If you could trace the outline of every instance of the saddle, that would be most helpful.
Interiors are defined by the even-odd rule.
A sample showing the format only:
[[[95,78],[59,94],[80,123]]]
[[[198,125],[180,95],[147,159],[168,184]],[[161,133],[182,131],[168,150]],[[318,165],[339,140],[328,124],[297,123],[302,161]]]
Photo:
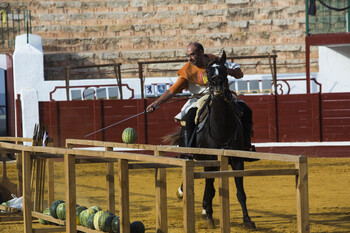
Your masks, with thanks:
[[[197,104],[197,110],[195,120],[195,124],[197,125],[201,123],[205,119],[208,114],[208,105],[212,104],[210,100],[207,104],[207,101],[210,95],[208,94],[206,94],[199,99],[196,104]]]

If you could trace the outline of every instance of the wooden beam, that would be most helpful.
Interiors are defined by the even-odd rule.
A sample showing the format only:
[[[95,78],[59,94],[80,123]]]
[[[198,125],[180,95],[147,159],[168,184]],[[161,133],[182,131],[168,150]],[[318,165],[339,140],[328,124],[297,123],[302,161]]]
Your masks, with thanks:
[[[33,233],[40,233],[55,232],[64,232],[66,231],[65,227],[50,227],[48,228],[37,228],[33,229]]]
[[[107,163],[106,172],[106,176],[107,194],[107,205],[108,211],[114,214],[115,212],[115,191],[114,172],[114,164],[113,162],[109,162]],[[106,147],[105,150],[108,151],[113,151],[113,147]]]
[[[119,188],[120,192],[119,197],[119,207],[120,213],[119,211],[120,219],[120,232],[123,233],[130,233],[130,218],[129,191],[129,181],[128,164],[128,160],[122,159],[120,159],[118,163],[119,181]]]
[[[208,178],[212,178],[231,177],[252,176],[269,176],[290,175],[296,175],[300,172],[299,171],[298,169],[274,169],[270,170],[243,170],[227,171],[223,171],[203,172],[198,172],[194,173],[194,177],[195,179]]]
[[[229,178],[227,177],[222,177],[220,178],[219,179],[219,199],[220,217],[219,215],[220,220],[220,224],[221,232],[224,233],[229,233],[230,231],[230,214],[229,193]],[[228,157],[224,156],[218,156],[218,158],[220,162],[220,172],[224,172],[228,170]]]
[[[194,202],[194,161],[188,160],[186,160],[186,164],[183,168],[183,173],[182,171],[183,179],[183,205],[184,203],[183,211],[184,233],[194,233],[195,231],[195,223]]]
[[[66,207],[66,232],[71,233],[76,233],[76,192],[75,163],[74,159],[75,159],[74,155],[68,154],[68,153],[64,155],[65,180],[65,189],[66,201],[65,199]]]
[[[32,195],[31,184],[31,179],[32,167],[30,153],[25,151],[23,151],[22,156],[22,161],[23,181],[23,211],[24,229],[24,233],[32,233],[32,214],[31,216],[32,208],[32,203],[31,199]]]
[[[297,218],[298,232],[301,233],[306,233],[310,232],[309,213],[309,209],[308,188],[308,174],[307,161],[303,161],[303,162],[298,163],[297,162],[296,167],[299,171],[299,173],[296,177],[296,184],[297,206]]]
[[[166,172],[166,168],[156,168],[155,171],[155,179],[156,201],[156,232],[159,233],[167,233],[168,231],[167,207],[167,197]],[[154,155],[157,156],[165,156],[165,153],[160,152],[158,151],[154,151]]]

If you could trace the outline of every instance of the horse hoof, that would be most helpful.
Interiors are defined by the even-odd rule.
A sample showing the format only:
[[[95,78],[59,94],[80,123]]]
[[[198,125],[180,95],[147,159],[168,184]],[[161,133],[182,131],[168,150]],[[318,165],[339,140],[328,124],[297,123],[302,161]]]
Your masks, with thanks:
[[[249,220],[250,221],[246,221],[244,222],[245,228],[246,228],[250,230],[255,230],[256,228],[256,226],[254,222]]]
[[[201,215],[202,215],[206,216],[207,214],[206,210],[204,209],[202,209]]]
[[[211,229],[215,229],[215,225],[214,220],[212,217],[208,217],[207,215],[206,221],[208,225]]]
[[[177,191],[176,190],[176,194],[178,198],[178,199],[182,199],[183,197],[183,193],[180,187],[179,187]]]

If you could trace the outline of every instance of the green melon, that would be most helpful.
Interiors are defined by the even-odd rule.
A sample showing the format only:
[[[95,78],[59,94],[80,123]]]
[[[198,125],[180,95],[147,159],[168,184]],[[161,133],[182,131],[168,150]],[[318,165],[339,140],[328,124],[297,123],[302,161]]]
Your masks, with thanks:
[[[94,217],[96,213],[92,213],[94,214],[91,214],[88,218],[86,226],[87,227],[91,229],[95,230],[94,223]]]
[[[89,209],[84,210],[80,213],[79,218],[80,224],[86,227],[87,223],[87,221],[90,215],[96,213],[96,210],[92,209],[89,208]]]
[[[145,228],[144,224],[140,221],[135,221],[131,223],[130,226],[130,233],[145,233]]]
[[[48,208],[46,208],[43,212],[44,215],[46,215],[50,216],[50,209]],[[39,219],[39,223],[40,223],[44,225],[49,224],[49,222],[45,220]]]
[[[124,143],[131,144],[135,143],[137,139],[137,135],[136,131],[132,128],[128,127],[130,128],[127,128],[123,131],[122,136],[122,140]]]
[[[78,206],[76,209],[76,223],[77,225],[81,225],[80,221],[79,216],[82,211],[87,209],[87,207],[83,206]]]
[[[111,229],[111,223],[113,219],[116,216],[114,215],[113,214],[109,212],[105,212],[105,213],[101,215],[98,221],[99,223],[99,227],[102,231],[107,232],[112,232]]]
[[[120,233],[120,218],[119,216],[115,216],[112,221],[111,224],[111,228],[113,233]]]
[[[93,206],[89,207],[89,209],[93,209],[97,211],[96,212],[100,211],[103,209],[101,207],[97,206]]]
[[[62,203],[64,203],[64,201],[62,200],[57,200],[51,203],[49,208],[50,212],[50,215],[55,218],[58,219],[58,217],[56,213],[57,206]]]
[[[106,218],[110,215],[111,215],[111,213],[106,211],[99,211],[95,214],[94,219],[94,225],[95,229],[101,231],[101,230],[100,226],[103,224],[99,225],[100,221],[102,222],[100,223],[104,223]],[[101,220],[100,219],[101,217]]]
[[[66,218],[66,205],[65,203],[61,203],[57,206],[56,210],[56,214],[57,216],[60,220],[65,220]]]

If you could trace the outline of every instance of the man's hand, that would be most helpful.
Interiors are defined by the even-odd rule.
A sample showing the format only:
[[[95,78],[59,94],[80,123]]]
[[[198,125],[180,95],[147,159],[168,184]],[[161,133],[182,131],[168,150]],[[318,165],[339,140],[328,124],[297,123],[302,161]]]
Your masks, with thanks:
[[[158,107],[154,101],[153,103],[149,105],[146,109],[146,113],[150,113],[154,112],[157,107]]]

